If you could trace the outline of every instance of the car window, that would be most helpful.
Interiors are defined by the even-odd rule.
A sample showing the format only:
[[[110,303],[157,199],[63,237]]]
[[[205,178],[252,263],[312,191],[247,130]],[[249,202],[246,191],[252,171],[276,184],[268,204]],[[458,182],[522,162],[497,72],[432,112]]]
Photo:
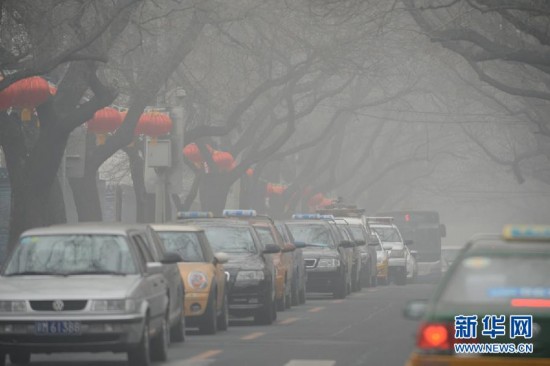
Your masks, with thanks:
[[[133,235],[132,238],[136,244],[138,249],[143,257],[146,261],[147,262],[154,262],[153,255],[152,255],[148,246],[143,238],[139,235]]]
[[[185,262],[206,262],[205,258],[199,238],[196,232],[175,232],[159,231],[158,234],[163,242],[166,251],[177,253],[183,258]]]
[[[350,229],[355,240],[365,240],[365,234],[363,229],[362,226],[358,225],[350,225]]]
[[[291,233],[293,237],[296,242],[301,242],[312,245],[328,247],[334,247],[334,242],[331,235],[330,231],[327,227],[323,225],[313,224],[299,224],[289,223],[288,226]]]
[[[249,227],[217,226],[206,226],[204,229],[207,237],[214,252],[239,253],[256,253],[257,251]]]
[[[275,239],[272,233],[270,228],[266,227],[255,227],[255,230],[263,246],[270,245],[268,244],[276,245]]]
[[[402,242],[399,232],[395,227],[389,226],[376,226],[371,228],[379,235],[381,240],[384,242]]]
[[[338,227],[338,228],[342,237],[345,239],[343,240],[351,241],[351,239],[344,225],[346,224],[340,224],[336,226]]]
[[[138,268],[131,253],[128,243],[123,236],[109,235],[57,235],[55,236],[31,236],[23,237],[5,268],[4,275],[14,275],[21,273],[40,274],[57,273],[68,274],[112,272],[127,274],[134,274],[138,272]]]
[[[549,264],[550,256],[531,255],[519,256],[472,256],[464,258],[457,266],[448,283],[441,297],[441,301],[448,303],[498,303],[509,304],[512,298],[550,298],[550,268]]]

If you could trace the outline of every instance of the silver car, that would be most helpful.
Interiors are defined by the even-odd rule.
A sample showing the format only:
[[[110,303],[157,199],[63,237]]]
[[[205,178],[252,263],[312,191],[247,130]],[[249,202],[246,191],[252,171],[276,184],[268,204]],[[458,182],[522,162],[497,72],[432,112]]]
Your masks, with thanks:
[[[162,263],[146,261],[152,256],[146,244],[135,238],[146,236],[140,229],[122,226],[103,226],[99,225],[64,225],[30,230],[23,233],[17,246],[5,263],[0,274],[0,366],[5,364],[5,356],[9,355],[11,362],[17,364],[29,364],[32,353],[82,352],[110,351],[127,353],[130,366],[148,366],[151,360],[165,360],[169,340],[167,287],[162,272]]]

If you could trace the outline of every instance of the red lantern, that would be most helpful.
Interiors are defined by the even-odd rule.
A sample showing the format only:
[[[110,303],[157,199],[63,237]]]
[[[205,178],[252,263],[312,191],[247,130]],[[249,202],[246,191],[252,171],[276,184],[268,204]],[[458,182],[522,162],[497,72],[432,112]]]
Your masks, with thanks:
[[[50,96],[50,88],[48,82],[41,77],[34,76],[20,80],[12,84],[7,88],[0,92],[0,108],[6,109],[6,105],[22,109],[21,114],[21,120],[27,122],[31,120],[32,114],[32,109],[46,101]]]
[[[117,109],[110,107],[106,107],[95,112],[94,116],[87,124],[88,130],[96,134],[97,138],[97,144],[100,145],[104,144],[105,140],[105,136],[107,133],[111,133],[117,130],[123,122],[124,117]]]
[[[192,162],[196,164],[199,164],[203,162],[203,160],[202,156],[198,147],[195,143],[193,143],[186,145],[183,149],[183,154]]]
[[[308,205],[311,207],[315,207],[319,205],[325,198],[322,193],[317,193],[308,200]]]
[[[154,111],[155,112],[146,112],[141,115],[138,121],[135,131],[135,135],[146,135],[152,137],[155,141],[157,137],[168,134],[172,129],[172,121],[168,114],[158,112]]]
[[[212,154],[212,158],[215,164],[223,171],[230,171],[234,168],[235,162],[233,157],[229,152],[219,151],[214,151]]]
[[[249,167],[246,171],[247,176],[252,177],[254,174],[254,169],[250,168]]]

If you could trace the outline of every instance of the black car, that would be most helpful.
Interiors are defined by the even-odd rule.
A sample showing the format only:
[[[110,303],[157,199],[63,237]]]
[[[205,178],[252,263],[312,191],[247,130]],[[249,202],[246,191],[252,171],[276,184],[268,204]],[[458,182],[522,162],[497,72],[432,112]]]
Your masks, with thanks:
[[[337,228],[329,223],[321,219],[307,215],[295,215],[293,220],[285,222],[297,244],[304,243],[303,255],[307,273],[307,285],[306,287],[308,292],[331,292],[335,298],[345,298],[350,287],[349,268],[350,264],[345,252],[346,248],[353,247],[354,244],[347,241],[342,240],[337,233]]]
[[[265,325],[270,324],[276,319],[275,294],[275,271],[272,260],[268,255],[278,253],[282,250],[276,245],[262,245],[251,225],[244,221],[224,218],[182,218],[183,223],[196,225],[203,228],[214,252],[224,252],[229,256],[229,260],[224,266],[228,281],[227,285],[228,295],[229,314],[236,317],[246,317],[253,316],[256,323]]]

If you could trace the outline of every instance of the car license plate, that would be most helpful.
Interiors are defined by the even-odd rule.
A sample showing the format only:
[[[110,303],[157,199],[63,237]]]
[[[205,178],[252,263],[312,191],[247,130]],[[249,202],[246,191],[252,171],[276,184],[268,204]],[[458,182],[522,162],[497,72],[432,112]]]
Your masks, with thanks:
[[[38,322],[35,322],[35,333],[41,335],[77,335],[81,333],[81,323],[76,321],[42,321]]]

